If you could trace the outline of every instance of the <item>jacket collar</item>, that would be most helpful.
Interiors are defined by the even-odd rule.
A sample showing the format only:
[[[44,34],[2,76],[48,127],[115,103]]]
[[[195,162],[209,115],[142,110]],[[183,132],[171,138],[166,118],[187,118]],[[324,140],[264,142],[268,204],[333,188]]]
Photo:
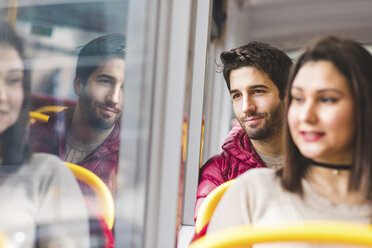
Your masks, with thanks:
[[[56,134],[58,141],[58,151],[60,158],[64,157],[65,152],[66,140],[66,133],[70,126],[72,121],[73,114],[75,110],[75,107],[71,107],[52,116],[49,121],[50,125],[54,126]],[[120,132],[121,120],[119,120],[115,125],[113,130],[109,136],[106,139],[96,150],[98,150],[99,155],[105,156],[112,153],[119,151],[119,136]]]
[[[229,154],[237,159],[242,161],[242,162],[251,164],[252,158],[257,164],[266,165],[263,161],[259,156],[254,149],[252,144],[249,138],[243,129],[238,121],[233,123],[233,127],[228,136],[225,140],[223,144],[222,149]]]

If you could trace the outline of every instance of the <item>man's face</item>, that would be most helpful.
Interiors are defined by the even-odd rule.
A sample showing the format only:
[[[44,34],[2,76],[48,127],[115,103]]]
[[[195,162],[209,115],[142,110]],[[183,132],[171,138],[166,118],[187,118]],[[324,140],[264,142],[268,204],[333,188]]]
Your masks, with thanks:
[[[238,69],[232,70],[230,74],[230,94],[232,98],[234,112],[236,117],[247,134],[250,139],[255,140],[261,140],[270,138],[280,133],[282,127],[284,103],[279,97],[279,92],[276,86],[266,73],[251,66],[247,66]]]
[[[79,96],[78,103],[84,119],[93,127],[106,130],[112,128],[116,122],[120,119],[122,111],[123,99],[123,90],[125,67],[125,61],[122,59],[114,58],[103,62],[88,78],[85,87],[81,81],[75,81],[75,91]]]

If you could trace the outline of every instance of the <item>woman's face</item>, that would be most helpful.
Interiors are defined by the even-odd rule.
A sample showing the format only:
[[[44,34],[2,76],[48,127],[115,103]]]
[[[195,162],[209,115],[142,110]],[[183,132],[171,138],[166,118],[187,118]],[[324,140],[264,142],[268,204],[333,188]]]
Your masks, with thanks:
[[[354,103],[352,95],[346,79],[331,62],[325,61],[318,61],[316,62],[308,62],[299,70],[293,82],[290,93],[292,97],[288,112],[288,122],[291,135],[297,147],[304,156],[319,162],[338,164],[351,164],[353,159],[353,142],[355,126],[354,119]]]
[[[23,79],[24,75],[23,70],[24,68],[22,60],[18,53],[14,48],[9,45],[0,44],[0,134],[2,133],[15,123],[20,113],[22,107],[23,99]]]

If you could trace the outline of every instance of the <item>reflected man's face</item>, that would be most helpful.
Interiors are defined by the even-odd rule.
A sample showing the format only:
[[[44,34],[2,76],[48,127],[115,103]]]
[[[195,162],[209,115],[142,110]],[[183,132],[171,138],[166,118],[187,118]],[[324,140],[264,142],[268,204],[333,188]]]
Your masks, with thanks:
[[[117,58],[112,58],[101,63],[99,67],[89,76],[85,85],[82,84],[82,82],[78,82],[76,86],[76,92],[79,96],[79,100],[78,100],[80,108],[82,114],[89,124],[96,128],[106,130],[112,128],[121,117],[123,102],[123,89],[125,74],[125,60]]]
[[[15,49],[9,45],[0,44],[0,134],[4,132],[16,122],[19,116],[21,110],[24,97],[23,87],[24,69],[23,63],[21,57]]]

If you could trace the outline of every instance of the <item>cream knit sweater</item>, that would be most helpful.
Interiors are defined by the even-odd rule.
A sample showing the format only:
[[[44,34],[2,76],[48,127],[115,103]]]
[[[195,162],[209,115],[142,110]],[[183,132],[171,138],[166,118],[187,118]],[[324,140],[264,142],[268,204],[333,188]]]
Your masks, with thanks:
[[[337,205],[324,198],[312,189],[306,180],[302,180],[304,192],[303,198],[297,194],[286,191],[281,187],[279,179],[275,175],[275,169],[262,169],[253,169],[241,175],[233,185],[228,189],[218,205],[210,222],[207,233],[233,226],[248,224],[252,223],[256,225],[273,225],[291,222],[308,221],[335,221],[365,223],[371,223],[372,206],[369,204],[358,206]],[[305,244],[278,244],[266,244],[256,245],[253,247],[302,247],[344,247],[346,246]]]

